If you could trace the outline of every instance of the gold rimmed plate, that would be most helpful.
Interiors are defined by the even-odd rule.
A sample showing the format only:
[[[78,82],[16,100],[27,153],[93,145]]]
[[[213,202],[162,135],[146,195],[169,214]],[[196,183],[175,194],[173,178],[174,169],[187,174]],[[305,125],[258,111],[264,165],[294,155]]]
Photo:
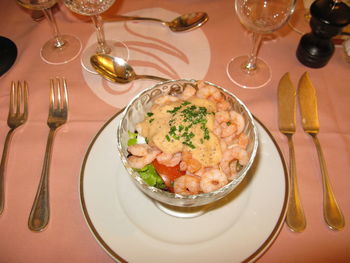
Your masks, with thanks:
[[[248,175],[238,188],[226,197],[218,201],[204,215],[193,218],[179,218],[171,216],[159,210],[155,203],[139,190],[133,183],[124,169],[118,154],[116,132],[121,116],[116,114],[103,126],[93,140],[86,154],[82,167],[80,181],[80,194],[82,209],[89,228],[98,242],[115,261],[139,263],[148,262],[166,262],[170,263],[187,262],[252,262],[261,256],[270,246],[275,239],[283,226],[286,210],[289,191],[288,180],[285,164],[280,151],[272,136],[262,124],[256,120],[259,133],[259,148],[256,160]]]

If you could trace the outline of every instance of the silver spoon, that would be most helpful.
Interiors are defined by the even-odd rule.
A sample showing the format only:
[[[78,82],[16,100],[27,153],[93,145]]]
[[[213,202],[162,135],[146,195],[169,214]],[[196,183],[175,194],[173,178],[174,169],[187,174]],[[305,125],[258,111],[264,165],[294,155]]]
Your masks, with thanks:
[[[105,21],[120,21],[137,20],[152,21],[159,22],[166,26],[167,26],[174,32],[188,31],[199,27],[203,25],[208,21],[209,17],[207,13],[203,12],[192,12],[194,13],[185,14],[178,17],[169,22],[159,19],[155,18],[151,18],[132,16],[122,16],[104,15],[103,17]]]
[[[147,75],[137,75],[134,70],[126,61],[121,58],[115,57],[109,55],[103,54],[96,54],[91,57],[90,61],[95,70],[104,78],[110,81],[117,83],[125,84],[137,79],[146,78],[161,81],[165,81],[169,79],[167,79],[155,76]]]

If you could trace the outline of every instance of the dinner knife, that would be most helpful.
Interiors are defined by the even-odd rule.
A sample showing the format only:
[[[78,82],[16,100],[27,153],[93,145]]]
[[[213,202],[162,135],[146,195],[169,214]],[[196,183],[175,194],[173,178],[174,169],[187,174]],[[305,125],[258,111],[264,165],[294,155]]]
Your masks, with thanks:
[[[317,102],[316,91],[311,81],[307,72],[305,72],[299,81],[298,88],[298,95],[301,115],[302,117],[302,125],[305,132],[311,136],[316,147],[322,176],[323,188],[323,210],[324,218],[329,227],[334,230],[339,230],[343,229],[345,225],[345,221],[342,213],[338,205],[333,193],[329,180],[328,173],[325,160],[323,154],[321,146],[317,136],[320,127],[318,117]]]
[[[306,221],[302,205],[300,200],[298,187],[296,175],[296,167],[294,147],[292,137],[296,130],[296,90],[290,79],[290,74],[286,73],[281,79],[278,86],[278,108],[279,118],[278,116],[279,130],[288,138],[289,154],[289,165],[290,191],[288,208],[286,218],[286,222],[288,226],[292,231],[297,232],[302,232],[306,227]]]

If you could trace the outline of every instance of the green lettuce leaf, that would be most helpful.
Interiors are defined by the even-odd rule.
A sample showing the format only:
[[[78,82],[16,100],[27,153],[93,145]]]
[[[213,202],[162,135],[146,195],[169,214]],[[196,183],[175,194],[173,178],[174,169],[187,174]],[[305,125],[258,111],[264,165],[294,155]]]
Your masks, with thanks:
[[[153,186],[160,189],[166,189],[164,182],[160,176],[159,176],[154,167],[152,164],[149,164],[147,165],[141,169],[133,169],[136,171],[140,174],[140,176],[148,185]]]

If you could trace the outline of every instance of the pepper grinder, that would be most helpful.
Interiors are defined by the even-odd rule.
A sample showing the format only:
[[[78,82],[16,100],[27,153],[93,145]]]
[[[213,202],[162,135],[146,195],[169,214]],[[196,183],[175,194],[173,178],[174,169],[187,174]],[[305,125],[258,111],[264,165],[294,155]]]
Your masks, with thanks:
[[[334,45],[331,38],[338,35],[344,27],[350,23],[350,7],[339,0],[317,0],[310,6],[310,12],[311,16],[310,25],[312,32],[303,35],[299,43],[296,53],[298,60],[307,67],[316,68],[320,68],[326,65],[334,53]]]

